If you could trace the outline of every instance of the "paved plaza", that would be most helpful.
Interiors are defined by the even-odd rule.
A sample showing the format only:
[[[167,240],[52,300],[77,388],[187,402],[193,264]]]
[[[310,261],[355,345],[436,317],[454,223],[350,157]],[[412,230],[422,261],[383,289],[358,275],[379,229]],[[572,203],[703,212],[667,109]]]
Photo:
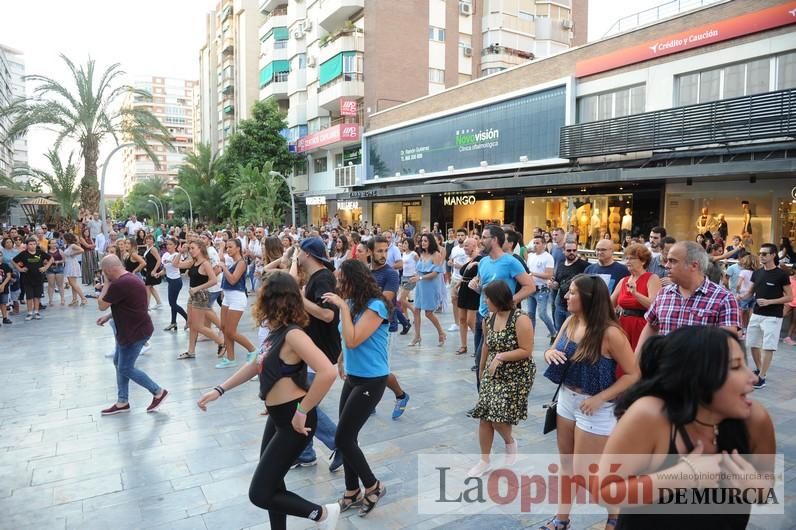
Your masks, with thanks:
[[[175,356],[186,349],[187,332],[170,333],[159,331],[168,324],[169,308],[151,312],[156,328],[151,350],[137,364],[171,393],[157,413],[145,413],[151,396],[131,382],[131,413],[101,418],[99,411],[115,401],[116,390],[113,362],[102,355],[114,346],[110,328],[97,328],[95,300],[86,308],[49,307],[40,321],[24,322],[22,314],[0,329],[2,368],[0,375],[0,529],[150,529],[221,530],[269,528],[267,513],[250,504],[247,493],[265,422],[254,382],[226,394],[203,413],[194,404],[201,394],[230,375],[232,371],[215,369],[215,344],[199,343],[196,361],[178,361]],[[453,355],[459,340],[450,332],[447,346],[439,348],[431,325],[425,320],[422,348],[407,347],[412,335],[392,338],[392,368],[411,397],[406,414],[396,422],[391,420],[393,401],[390,390],[360,435],[360,441],[377,477],[387,486],[387,495],[366,519],[345,513],[337,528],[401,529],[458,528],[488,529],[535,528],[552,514],[526,516],[487,515],[473,516],[436,516],[417,513],[417,455],[423,453],[477,453],[476,421],[464,415],[476,400],[471,355]],[[767,388],[753,394],[770,412],[777,428],[777,449],[786,455],[786,516],[753,517],[751,528],[796,528],[795,483],[791,471],[796,458],[796,349],[783,345],[775,357]],[[536,338],[534,357],[539,368],[530,398],[529,419],[516,430],[520,452],[556,453],[554,434],[542,436],[543,402],[549,400],[554,386],[542,376],[546,332]],[[330,474],[325,446],[316,441],[319,465],[289,472],[287,487],[316,502],[332,502],[344,489],[342,472]],[[573,528],[603,528],[604,516],[573,516]],[[334,419],[341,385],[338,380],[321,407]],[[289,528],[314,528],[312,522],[290,517]],[[248,314],[240,326],[253,339],[257,335]],[[446,329],[452,320],[449,314],[441,319]]]

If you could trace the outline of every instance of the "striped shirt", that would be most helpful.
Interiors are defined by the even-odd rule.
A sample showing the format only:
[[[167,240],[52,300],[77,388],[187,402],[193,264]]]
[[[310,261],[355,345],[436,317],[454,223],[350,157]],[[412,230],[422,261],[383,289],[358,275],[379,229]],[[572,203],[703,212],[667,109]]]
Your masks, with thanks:
[[[705,277],[700,285],[689,298],[684,298],[676,284],[671,284],[661,289],[645,315],[647,322],[657,328],[659,335],[666,335],[681,327],[696,325],[724,327],[734,329],[741,327],[739,306],[733,294],[723,287],[710,281]]]

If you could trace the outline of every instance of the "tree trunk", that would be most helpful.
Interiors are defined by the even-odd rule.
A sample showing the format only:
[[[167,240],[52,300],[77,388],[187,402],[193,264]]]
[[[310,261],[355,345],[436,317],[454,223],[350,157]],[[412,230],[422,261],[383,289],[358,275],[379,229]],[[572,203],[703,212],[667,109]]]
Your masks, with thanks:
[[[92,135],[88,135],[81,143],[84,161],[84,176],[81,182],[80,193],[81,191],[81,207],[92,212],[99,212],[99,189],[97,177],[97,163],[99,152],[99,145],[98,138]]]

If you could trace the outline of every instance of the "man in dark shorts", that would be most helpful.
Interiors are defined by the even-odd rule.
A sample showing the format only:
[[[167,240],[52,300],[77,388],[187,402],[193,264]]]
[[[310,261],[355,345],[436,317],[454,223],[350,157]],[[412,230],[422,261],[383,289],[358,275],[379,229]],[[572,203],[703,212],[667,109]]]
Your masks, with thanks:
[[[34,237],[29,237],[26,241],[26,249],[13,258],[13,262],[22,275],[22,282],[24,286],[24,293],[27,309],[26,321],[41,319],[40,311],[40,300],[43,295],[45,273],[54,260],[38,247],[38,240]]]
[[[115,335],[116,345],[114,356],[114,364],[116,368],[117,386],[117,401],[112,406],[101,411],[101,415],[112,415],[130,411],[128,400],[129,381],[131,380],[147,389],[153,395],[153,399],[146,412],[153,412],[168,395],[168,391],[160,387],[145,373],[135,367],[135,363],[144,345],[153,333],[154,327],[149,315],[146,288],[139,278],[125,270],[123,265],[116,255],[108,255],[102,259],[101,266],[102,271],[107,280],[97,299],[100,312],[111,308],[111,314],[98,318],[97,323],[100,327],[113,318],[116,329]]]

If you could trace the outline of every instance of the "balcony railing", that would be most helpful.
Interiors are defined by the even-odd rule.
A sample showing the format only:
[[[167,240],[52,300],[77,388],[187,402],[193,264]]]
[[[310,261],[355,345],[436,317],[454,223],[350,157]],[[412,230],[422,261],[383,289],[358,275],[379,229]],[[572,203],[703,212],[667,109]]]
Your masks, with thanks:
[[[358,178],[361,167],[361,165],[351,165],[335,168],[335,187],[352,187],[358,184]]]
[[[681,107],[562,127],[560,133],[560,157],[570,159],[584,157],[678,148],[788,137],[796,137],[796,88],[764,93]]]

